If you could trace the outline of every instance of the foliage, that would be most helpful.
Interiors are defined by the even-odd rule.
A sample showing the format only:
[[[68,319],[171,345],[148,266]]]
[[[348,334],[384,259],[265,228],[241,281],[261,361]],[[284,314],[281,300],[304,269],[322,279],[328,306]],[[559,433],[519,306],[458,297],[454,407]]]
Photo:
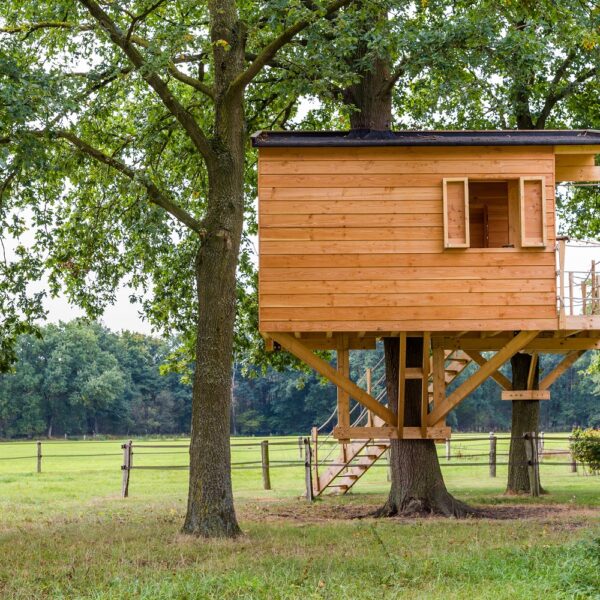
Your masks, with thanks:
[[[586,429],[577,428],[572,433],[572,439],[570,443],[571,451],[574,459],[589,468],[592,473],[596,473],[600,472],[600,430],[590,428]]]

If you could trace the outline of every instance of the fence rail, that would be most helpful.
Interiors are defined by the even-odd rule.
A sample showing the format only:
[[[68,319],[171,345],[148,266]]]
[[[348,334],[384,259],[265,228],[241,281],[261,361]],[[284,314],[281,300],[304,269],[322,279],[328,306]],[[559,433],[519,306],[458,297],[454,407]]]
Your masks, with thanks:
[[[38,473],[42,473],[45,459],[55,459],[111,457],[121,456],[122,486],[121,491],[122,497],[128,497],[132,470],[189,470],[189,464],[144,464],[145,458],[152,456],[189,455],[189,444],[160,444],[136,443],[130,440],[121,445],[121,452],[95,452],[71,454],[51,451],[53,442],[34,441],[31,454],[20,454],[16,456],[0,456],[0,470],[3,461],[30,461]],[[285,468],[304,468],[306,485],[311,484],[316,458],[309,438],[299,438],[291,440],[266,440],[231,444],[232,456],[241,449],[256,450],[256,458],[245,460],[232,460],[231,470],[255,470],[261,473],[264,490],[272,489],[271,470]],[[499,451],[498,443],[506,445],[511,439],[509,434],[499,435],[491,432],[489,436],[456,437],[448,440],[439,452],[440,467],[489,467],[489,477],[494,478],[497,474],[496,467],[508,465],[509,452],[504,448]],[[551,467],[567,467],[573,473],[578,473],[578,464],[575,460],[570,449],[571,436],[566,436],[529,433],[524,436],[527,459],[522,465],[531,470],[530,480],[535,484],[531,495],[539,494],[539,465]],[[318,462],[323,466],[343,466],[332,457],[326,456]],[[374,464],[374,468],[389,468],[389,460]],[[546,442],[564,442],[564,446],[557,446],[546,449]],[[280,452],[293,452],[296,456],[280,456]],[[552,460],[561,456],[567,460]],[[331,440],[332,445],[339,445],[337,441]],[[312,489],[306,496],[312,498]],[[377,440],[372,440],[369,444],[377,444]],[[45,453],[47,447],[51,452]]]

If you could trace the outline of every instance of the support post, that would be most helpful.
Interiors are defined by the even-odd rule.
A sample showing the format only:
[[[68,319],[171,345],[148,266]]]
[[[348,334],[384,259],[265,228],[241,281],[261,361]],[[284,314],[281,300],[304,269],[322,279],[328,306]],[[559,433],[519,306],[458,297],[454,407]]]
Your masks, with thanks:
[[[445,448],[446,456],[446,460],[449,461],[451,460],[451,443],[450,438],[447,438],[445,441]]]
[[[587,285],[585,281],[582,281],[581,284],[582,306],[582,315],[588,314],[587,313]]]
[[[304,438],[305,469],[305,475],[306,497],[309,502],[312,502],[314,499],[314,495],[312,481],[312,468],[311,464],[312,460],[312,454],[310,442],[309,438]]]
[[[539,496],[540,487],[539,486],[539,470],[537,456],[536,432],[528,432],[523,435],[525,443],[525,447],[530,485],[530,492],[532,497],[536,497]]]
[[[128,494],[130,477],[130,473],[132,460],[132,441],[130,440],[122,445],[123,453],[122,476],[122,498],[127,498]]]
[[[577,473],[577,463],[572,451],[571,449],[570,473]],[[570,436],[569,440],[570,442],[569,446],[571,447],[571,443],[572,439]]]
[[[302,459],[303,457],[303,443],[302,436],[298,436],[298,442],[299,458]]]
[[[537,447],[538,455],[539,456],[543,455],[544,449],[544,432],[540,432],[539,434]]]
[[[344,334],[339,337],[337,352],[337,372],[343,377],[348,379],[350,374],[349,361],[348,336]],[[338,386],[337,391],[338,425],[342,427],[350,427],[350,396],[347,391]]]
[[[261,443],[261,457],[262,469],[263,489],[267,490],[271,490],[270,474],[269,465],[269,457],[268,440],[263,440]]]
[[[574,309],[574,274],[570,270],[569,275],[569,313],[571,317],[575,314]]]
[[[421,417],[420,421],[422,438],[425,438],[427,431],[427,421],[429,402],[429,397],[428,382],[431,364],[430,351],[431,337],[429,332],[424,332],[423,335],[422,371],[421,390]]]
[[[565,297],[565,261],[566,239],[562,238],[558,240],[559,275],[559,328],[564,330],[566,322]]]
[[[42,443],[41,441],[37,441],[37,473],[41,473],[42,471]]]
[[[497,443],[497,439],[494,433],[490,431],[490,439],[489,462],[489,475],[492,479],[496,477],[496,457]]]
[[[406,391],[405,387],[406,377],[406,359],[407,337],[406,332],[400,332],[399,365],[398,401],[397,410],[397,418],[398,438],[402,439],[403,435],[405,408],[405,399]]]
[[[595,260],[591,260],[591,273],[590,277],[591,283],[591,310],[590,314],[595,314],[597,310],[597,292],[596,283],[597,285],[596,276],[596,264]]]
[[[372,395],[372,368],[367,368],[365,373],[366,383],[366,390],[369,395]],[[372,427],[373,425],[373,414],[371,410],[367,410],[367,426]]]

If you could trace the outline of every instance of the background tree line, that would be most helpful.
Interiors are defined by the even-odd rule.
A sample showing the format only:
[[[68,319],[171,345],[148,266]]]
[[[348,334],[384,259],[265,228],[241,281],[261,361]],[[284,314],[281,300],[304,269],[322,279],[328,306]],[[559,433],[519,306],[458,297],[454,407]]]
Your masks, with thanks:
[[[189,434],[192,396],[188,378],[167,369],[178,349],[177,342],[130,332],[115,333],[100,324],[75,320],[68,323],[50,324],[43,328],[40,337],[28,334],[20,337],[17,348],[18,361],[13,372],[0,376],[0,438],[105,434],[112,435]],[[288,367],[281,370],[259,368],[240,361],[235,368],[232,398],[232,431],[239,435],[298,434],[307,433],[313,425],[320,425],[328,418],[335,405],[335,389],[315,375]],[[588,353],[552,387],[552,401],[542,403],[541,426],[543,430],[568,430],[575,426],[600,426],[600,374],[581,374],[588,369],[595,355]],[[508,430],[510,426],[510,403],[500,401],[499,389],[491,379],[477,390],[449,416],[448,422],[455,430],[468,431]],[[356,382],[371,366],[375,395],[383,390],[380,380],[383,376],[382,349],[375,351],[356,351],[351,354],[352,377]],[[557,356],[544,358],[546,368],[559,361]],[[455,385],[472,370],[472,365]]]

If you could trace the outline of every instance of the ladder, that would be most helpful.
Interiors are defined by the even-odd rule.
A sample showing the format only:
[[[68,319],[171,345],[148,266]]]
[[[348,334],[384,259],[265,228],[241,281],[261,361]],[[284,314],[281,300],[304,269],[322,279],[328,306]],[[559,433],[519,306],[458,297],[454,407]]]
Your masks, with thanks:
[[[371,440],[359,440],[341,444],[339,455],[331,462],[323,461],[322,466],[318,464],[318,455],[314,451],[315,463],[313,467],[313,492],[315,497],[327,492],[332,495],[342,495],[348,492],[357,482],[390,448],[389,440],[369,439]],[[445,376],[446,386],[450,383],[467,367],[471,360],[463,351],[447,351],[445,358]],[[374,415],[370,417],[373,427],[380,427],[384,425],[383,420]],[[433,383],[429,380],[428,387],[429,403],[433,398]],[[313,442],[316,451],[318,444],[318,439],[314,429],[313,431]],[[354,422],[358,422],[366,415],[364,410]],[[326,467],[322,474],[318,472],[320,466]]]

